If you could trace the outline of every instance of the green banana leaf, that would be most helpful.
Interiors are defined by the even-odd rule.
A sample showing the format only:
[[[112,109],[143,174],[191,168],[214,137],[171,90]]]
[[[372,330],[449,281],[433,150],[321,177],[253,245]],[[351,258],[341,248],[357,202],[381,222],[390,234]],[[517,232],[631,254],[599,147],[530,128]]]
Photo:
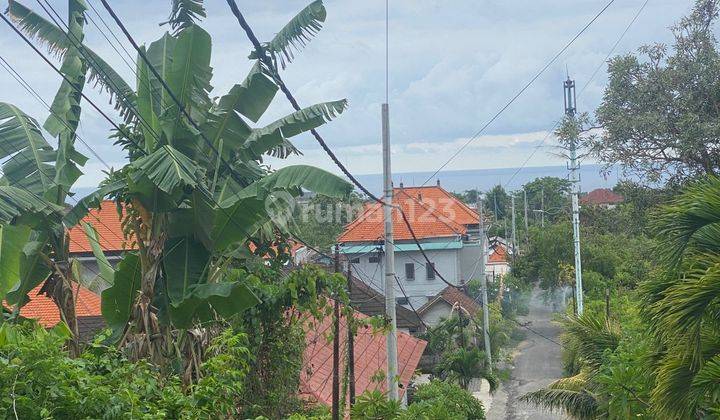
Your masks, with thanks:
[[[20,279],[21,265],[21,261],[23,253],[23,249],[27,243],[30,237],[31,229],[26,226],[16,226],[4,224],[0,226],[0,296],[4,297]]]

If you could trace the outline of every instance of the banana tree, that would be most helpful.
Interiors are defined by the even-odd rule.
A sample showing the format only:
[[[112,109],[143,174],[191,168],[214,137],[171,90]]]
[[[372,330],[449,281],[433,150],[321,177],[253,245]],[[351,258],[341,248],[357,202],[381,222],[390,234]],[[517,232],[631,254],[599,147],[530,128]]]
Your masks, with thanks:
[[[64,77],[51,105],[50,114],[43,127],[48,134],[57,139],[57,148],[53,148],[45,139],[37,121],[10,103],[0,103],[0,157],[5,159],[0,194],[5,210],[0,212],[0,223],[4,246],[0,250],[4,274],[0,293],[8,303],[15,306],[15,314],[28,300],[28,292],[42,283],[41,292],[52,298],[73,335],[70,352],[76,353],[78,332],[72,283],[80,281],[78,262],[70,259],[68,225],[63,223],[65,201],[72,186],[81,174],[80,168],[88,159],[77,151],[74,145],[81,112],[80,101],[89,68],[84,55],[77,46],[82,45],[85,7],[84,0],[70,0],[68,6],[68,33],[64,35],[64,47],[57,50],[62,59],[61,71]],[[76,39],[76,43],[67,42],[69,38]],[[18,5],[10,1],[10,9]]]
[[[346,100],[315,104],[264,126],[253,127],[265,113],[279,88],[257,60],[253,62],[246,78],[217,99],[210,99],[212,71],[210,64],[212,45],[210,35],[194,21],[206,13],[200,1],[174,1],[169,23],[172,29],[158,40],[139,49],[134,90],[115,73],[106,72],[101,60],[86,60],[91,71],[113,97],[126,122],[112,136],[128,153],[128,164],[114,173],[92,194],[84,198],[63,218],[66,225],[75,225],[108,195],[125,208],[124,227],[137,250],[126,253],[112,274],[113,284],[102,293],[102,312],[119,345],[135,357],[148,357],[158,362],[187,349],[183,347],[191,327],[222,317],[230,317],[259,302],[245,285],[248,274],[242,267],[249,241],[257,242],[288,233],[272,218],[277,196],[297,196],[304,189],[338,197],[351,193],[351,185],[335,175],[310,166],[296,165],[272,171],[262,162],[265,155],[286,158],[299,152],[289,139],[332,120],[346,108]],[[26,31],[42,39],[52,51],[64,46],[63,30],[13,1],[10,10]],[[307,29],[300,14],[291,23],[299,35]]]

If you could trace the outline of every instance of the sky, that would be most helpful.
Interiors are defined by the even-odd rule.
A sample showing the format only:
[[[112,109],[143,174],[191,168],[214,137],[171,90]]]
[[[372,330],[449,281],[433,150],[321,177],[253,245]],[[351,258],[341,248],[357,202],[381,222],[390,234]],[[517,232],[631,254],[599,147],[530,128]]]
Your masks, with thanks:
[[[441,166],[500,109],[608,2],[601,0],[389,0],[389,95],[393,172],[433,171]],[[385,98],[385,2],[381,0],[325,0],[328,16],[322,30],[281,74],[302,106],[344,98],[348,99],[350,108],[319,131],[351,172],[359,174],[381,173],[380,107]],[[607,79],[604,59],[645,0],[616,0],[553,65],[456,158],[447,165],[446,170],[520,167],[532,154],[528,167],[564,164],[554,149],[555,141],[549,133],[563,112],[562,84],[567,72],[577,81],[579,112],[593,112],[600,102]],[[223,0],[206,1],[208,16],[201,24],[213,36],[213,96],[221,96],[244,78],[252,63],[247,58],[252,47]],[[615,50],[615,55],[636,51],[639,46],[657,42],[671,43],[670,27],[692,8],[692,0],[651,0]],[[111,125],[87,104],[83,108],[79,134],[104,161],[91,157],[77,186],[84,189],[96,186],[109,166],[122,167],[124,153],[108,139]],[[61,79],[3,23],[0,27],[0,55],[12,65],[43,98],[50,104]],[[149,44],[169,29],[158,24],[168,19],[170,1],[114,0],[112,6],[138,42]],[[261,41],[268,40],[310,0],[265,0],[260,2],[238,1],[238,5]],[[84,42],[111,64],[132,86],[136,76],[93,24],[94,20],[111,40],[115,41],[91,8]],[[13,103],[43,123],[49,112],[0,67],[0,101]],[[292,139],[303,154],[283,161],[267,160],[274,167],[292,164],[310,164],[339,172],[308,133]],[[293,110],[280,94],[257,126],[267,124]],[[89,0],[121,41],[125,40],[98,0]],[[90,98],[115,117],[106,95],[95,90],[89,93]],[[66,14],[66,1],[50,0],[64,18]],[[36,2],[25,0],[25,5],[42,12]],[[133,51],[128,42],[122,42],[126,51]],[[92,156],[81,143],[78,150]],[[601,70],[590,80],[599,65]]]

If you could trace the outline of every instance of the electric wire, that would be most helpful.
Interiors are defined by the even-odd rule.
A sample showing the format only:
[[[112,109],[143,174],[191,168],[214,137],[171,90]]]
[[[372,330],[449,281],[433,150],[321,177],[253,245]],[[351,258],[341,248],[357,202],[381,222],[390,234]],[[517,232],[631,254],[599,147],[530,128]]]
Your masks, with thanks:
[[[471,143],[484,132],[487,127],[491,124],[508,108],[545,72],[572,44],[615,2],[615,0],[610,0],[600,11],[596,13],[592,19],[567,43],[522,87],[493,117],[489,120],[465,143],[423,183],[422,185],[426,184],[431,180],[454,159]]]

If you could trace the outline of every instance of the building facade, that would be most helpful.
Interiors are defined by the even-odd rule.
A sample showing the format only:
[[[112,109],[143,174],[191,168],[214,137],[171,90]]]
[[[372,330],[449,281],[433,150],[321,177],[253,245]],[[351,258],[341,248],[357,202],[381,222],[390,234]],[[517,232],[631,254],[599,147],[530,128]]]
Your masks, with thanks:
[[[399,304],[417,309],[435,297],[448,286],[436,273],[440,274],[446,281],[454,285],[462,285],[479,276],[480,249],[478,237],[479,225],[477,212],[439,186],[421,187],[405,187],[394,188],[394,203],[403,209],[421,246],[434,268],[430,267],[420,251],[398,210],[393,209],[393,229],[395,256],[395,271],[398,285],[395,294]],[[362,214],[348,226],[338,239],[341,251],[346,257],[355,275],[371,287],[384,294],[384,238],[383,209],[379,204],[367,206]]]

